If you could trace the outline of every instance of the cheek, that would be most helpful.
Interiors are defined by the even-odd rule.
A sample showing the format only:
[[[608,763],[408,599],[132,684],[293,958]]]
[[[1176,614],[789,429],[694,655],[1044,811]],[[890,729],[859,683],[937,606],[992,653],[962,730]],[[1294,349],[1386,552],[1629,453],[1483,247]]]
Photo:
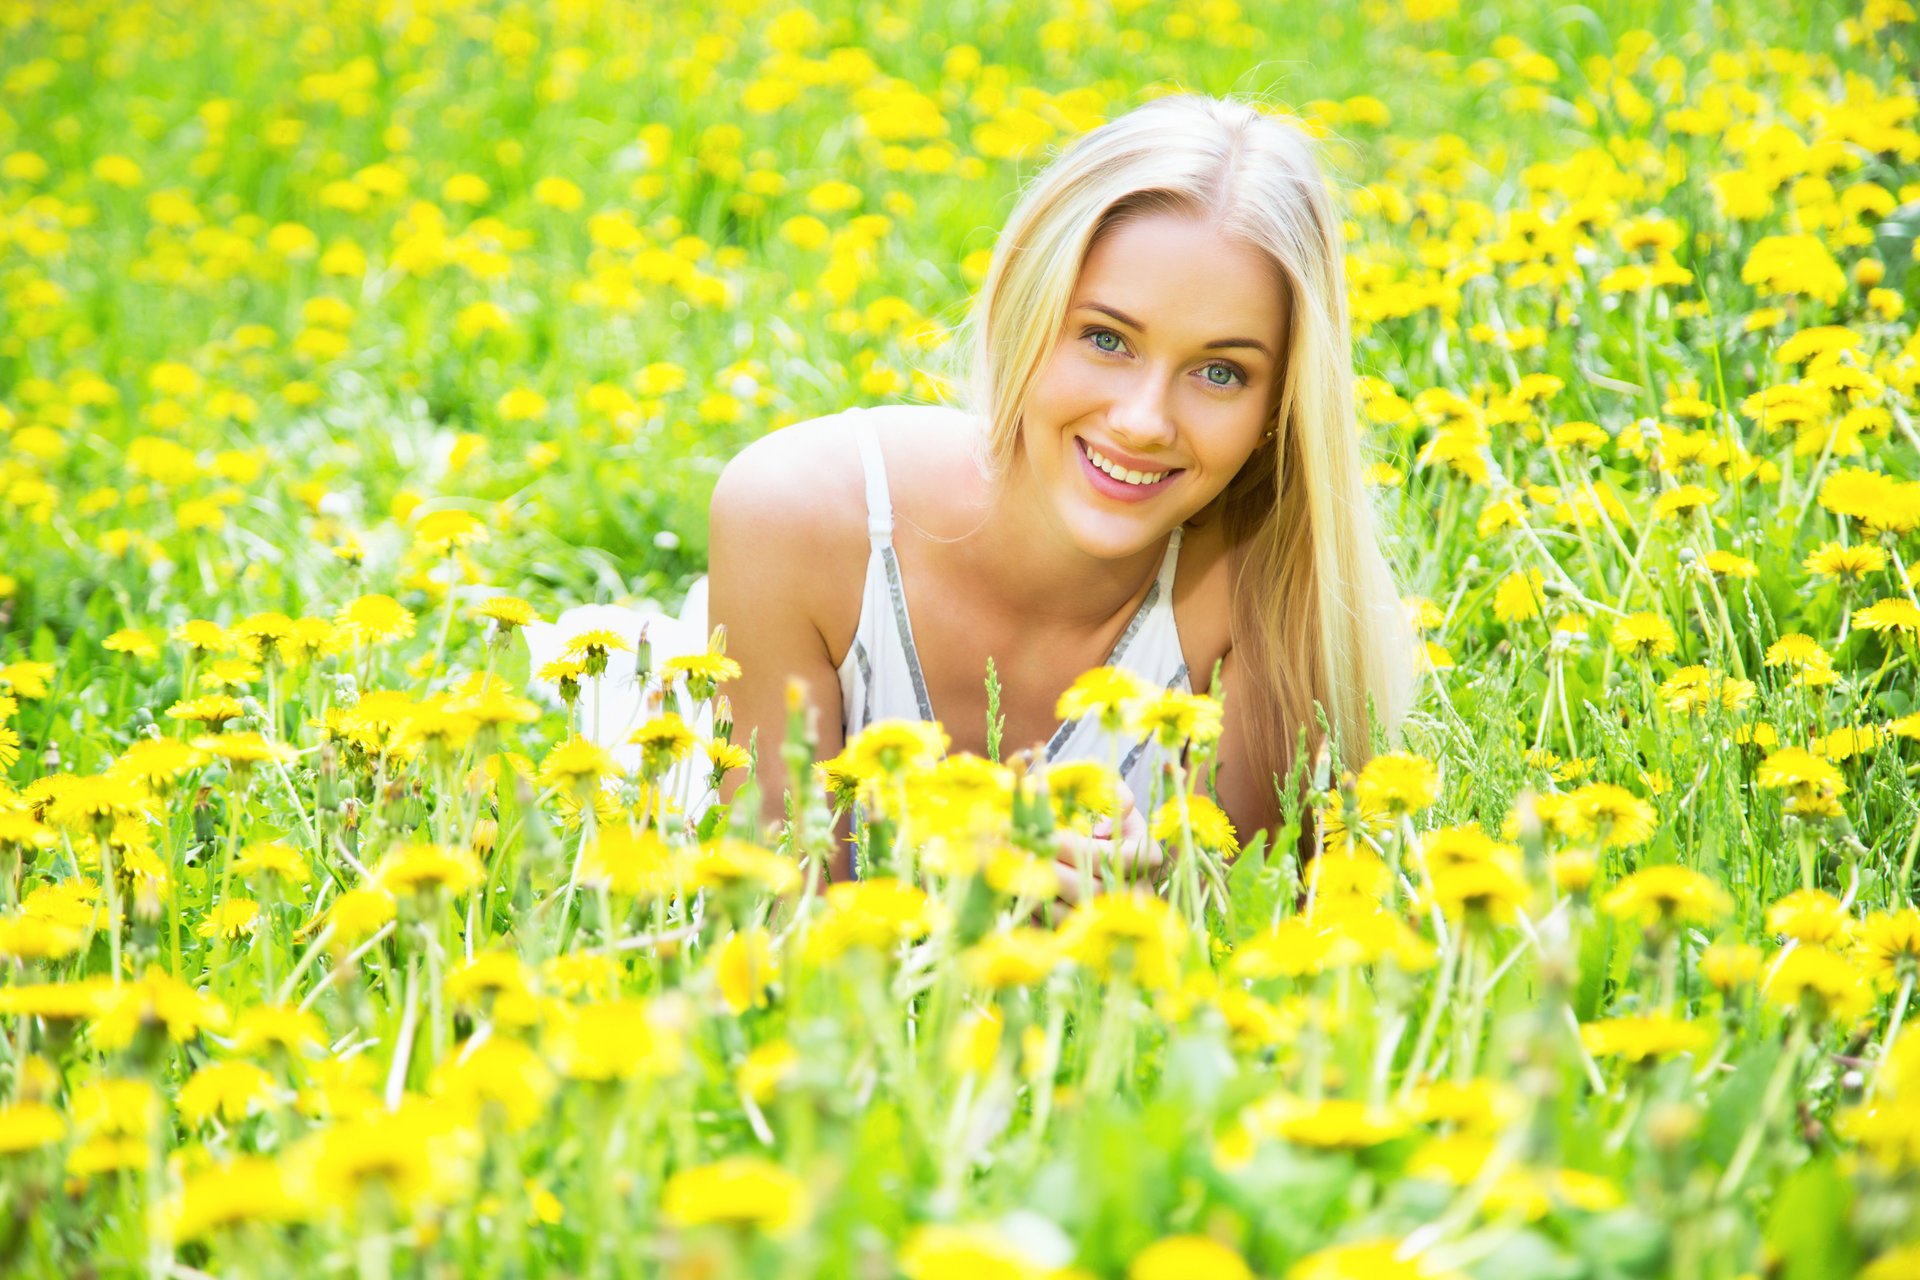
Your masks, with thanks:
[[[1089,359],[1077,358],[1070,346],[1063,346],[1057,350],[1036,381],[1033,395],[1034,401],[1065,412],[1071,412],[1099,393],[1102,384],[1101,371]]]

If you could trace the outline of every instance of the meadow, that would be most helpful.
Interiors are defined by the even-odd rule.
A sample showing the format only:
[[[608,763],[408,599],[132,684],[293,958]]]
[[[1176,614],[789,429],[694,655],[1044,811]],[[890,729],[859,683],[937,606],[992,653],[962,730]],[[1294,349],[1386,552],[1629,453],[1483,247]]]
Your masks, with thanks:
[[[1920,1275],[1920,884],[1917,249],[1920,171],[1912,4],[1347,3],[1125,0],[774,3],[0,0],[0,1271],[10,1276],[573,1276],[1374,1280],[1705,1280]],[[1424,663],[1404,741],[1297,764],[1276,839],[1236,834],[1206,793],[1221,704],[1089,672],[1062,708],[1189,752],[1144,808],[1175,861],[1166,880],[1056,903],[1051,834],[1112,810],[1107,769],[950,755],[938,726],[883,723],[821,761],[798,719],[778,744],[800,803],[780,827],[707,802],[748,746],[730,739],[724,647],[656,660],[625,633],[586,630],[553,662],[530,662],[524,628],[586,601],[676,601],[705,565],[706,502],[724,460],[758,435],[854,404],[942,400],[958,321],[1021,181],[1077,134],[1160,92],[1246,93],[1316,136],[1346,217],[1362,433]],[[619,754],[586,734],[612,664],[639,661],[658,704]],[[827,883],[833,819],[858,798],[863,880]]]

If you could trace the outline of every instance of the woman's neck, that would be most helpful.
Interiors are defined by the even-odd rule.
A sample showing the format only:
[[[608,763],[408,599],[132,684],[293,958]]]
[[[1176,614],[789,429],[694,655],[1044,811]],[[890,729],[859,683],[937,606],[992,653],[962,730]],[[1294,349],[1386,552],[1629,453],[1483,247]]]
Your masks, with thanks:
[[[963,522],[973,530],[951,545],[962,566],[1010,618],[1019,619],[1024,628],[1067,631],[1098,631],[1135,607],[1165,558],[1165,535],[1132,555],[1118,560],[1091,555],[1075,543],[1047,496],[1037,492],[1024,456],[1017,450],[1004,474],[992,480],[981,474],[968,448],[966,465],[955,469],[970,479],[957,505],[968,512]],[[969,417],[967,431],[978,430]]]

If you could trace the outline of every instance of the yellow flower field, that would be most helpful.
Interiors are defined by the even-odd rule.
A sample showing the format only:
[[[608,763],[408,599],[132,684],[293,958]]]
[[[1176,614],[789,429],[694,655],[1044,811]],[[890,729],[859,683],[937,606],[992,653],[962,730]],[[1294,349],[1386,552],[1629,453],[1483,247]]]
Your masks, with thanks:
[[[1920,143],[1911,3],[1567,7],[1374,0],[1285,8],[1218,0],[764,4],[0,0],[0,1229],[6,1276],[556,1275],[1576,1280],[1920,1275],[1920,696],[1920,439],[1915,430]],[[941,399],[958,321],[1020,182],[1075,135],[1158,93],[1247,93],[1317,136],[1344,210],[1364,435],[1425,666],[1405,741],[1297,764],[1279,838],[1245,838],[1206,793],[1221,705],[1089,672],[1060,708],[1189,752],[1141,808],[1174,859],[1164,878],[1057,903],[1048,841],[1112,815],[1112,770],[950,754],[939,726],[882,722],[820,761],[797,712],[781,750],[801,798],[780,827],[708,803],[749,747],[730,738],[725,644],[667,661],[619,630],[586,629],[535,665],[520,632],[582,601],[678,598],[705,564],[705,508],[721,463],[757,435],[851,405]],[[616,658],[639,661],[659,701],[620,759],[590,736]],[[833,821],[858,803],[860,881],[828,883]]]

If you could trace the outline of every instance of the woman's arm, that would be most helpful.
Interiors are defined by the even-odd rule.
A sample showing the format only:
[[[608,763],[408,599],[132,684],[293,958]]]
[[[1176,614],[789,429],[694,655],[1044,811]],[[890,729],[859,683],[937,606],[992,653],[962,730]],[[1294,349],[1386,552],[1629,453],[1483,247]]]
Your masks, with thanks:
[[[812,778],[789,779],[780,751],[788,720],[788,683],[801,680],[813,718],[819,758],[836,755],[843,744],[838,678],[815,618],[827,572],[822,510],[835,496],[807,480],[822,465],[820,433],[788,428],[751,444],[727,464],[717,483],[710,506],[709,559],[709,609],[712,622],[726,626],[727,655],[739,663],[743,674],[727,686],[734,717],[733,740],[745,746],[757,736],[757,777],[762,797],[762,820],[778,824],[786,815],[786,787],[811,788]],[[721,802],[729,803],[745,776],[736,773],[720,787]],[[835,875],[844,875],[845,851],[836,843]]]

